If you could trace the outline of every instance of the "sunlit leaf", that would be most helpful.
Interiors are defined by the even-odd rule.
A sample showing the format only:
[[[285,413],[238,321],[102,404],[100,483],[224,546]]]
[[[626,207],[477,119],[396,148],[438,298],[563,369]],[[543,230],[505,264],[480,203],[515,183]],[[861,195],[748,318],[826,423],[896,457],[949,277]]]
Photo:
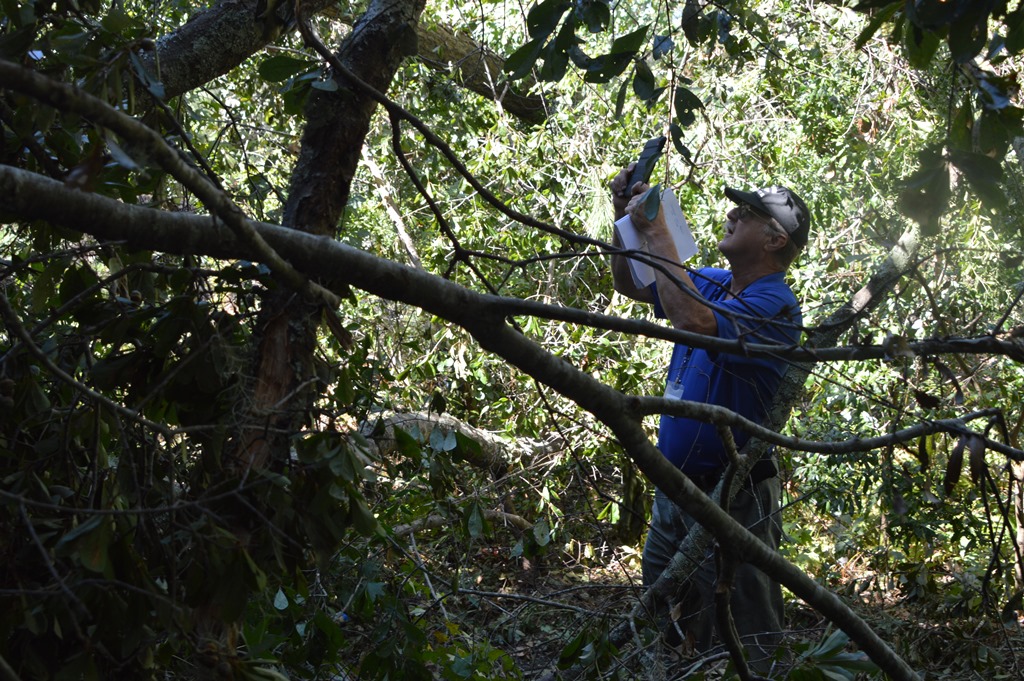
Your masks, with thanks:
[[[643,206],[644,216],[649,220],[653,221],[657,216],[659,212],[661,204],[661,184],[656,184],[650,187],[640,200]]]

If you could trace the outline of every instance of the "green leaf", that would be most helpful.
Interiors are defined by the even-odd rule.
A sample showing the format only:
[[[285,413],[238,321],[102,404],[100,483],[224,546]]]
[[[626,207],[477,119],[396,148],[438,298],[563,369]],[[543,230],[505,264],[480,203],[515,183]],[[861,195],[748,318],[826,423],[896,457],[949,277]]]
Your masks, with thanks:
[[[614,117],[617,119],[621,118],[624,108],[627,92],[630,82],[628,79],[624,79],[618,91],[615,101],[615,112]]]
[[[456,442],[455,452],[469,459],[474,459],[478,460],[483,453],[483,449],[480,443],[476,440],[457,431],[453,431]]]
[[[586,72],[584,78],[586,82],[595,83],[606,83],[623,72],[633,58],[633,54],[623,53],[617,54],[609,53],[590,60],[586,67]]]
[[[458,443],[454,430],[446,431],[440,427],[436,427],[430,432],[429,443],[430,447],[438,452],[449,452],[455,449]]]
[[[312,81],[311,87],[315,89],[327,92],[335,92],[339,90],[338,82],[333,78],[328,78],[330,79]]]
[[[904,36],[903,43],[908,61],[916,68],[923,69],[927,67],[932,60],[940,44],[939,38],[933,32],[924,30],[910,22],[904,22]]]
[[[951,150],[950,155],[950,162],[964,174],[972,188],[982,201],[986,208],[993,212],[1005,210],[1007,205],[1006,197],[1001,186],[1003,174],[1003,168],[1000,162],[983,154],[958,150]]]
[[[566,669],[575,664],[580,650],[584,644],[586,631],[581,631],[578,635],[571,640],[562,650],[559,656],[558,668]]]
[[[527,30],[533,42],[538,41],[543,42],[557,26],[562,16],[570,8],[570,3],[563,0],[545,0],[531,8],[527,15]]]
[[[961,106],[956,109],[949,126],[949,145],[954,148],[960,148],[967,149],[972,146],[972,133],[974,125],[973,114],[973,110],[968,98],[967,97]]]
[[[1024,7],[1019,7],[1006,17],[1005,24],[1007,28],[1007,33],[1005,41],[1005,49],[1012,55],[1019,54],[1024,48]]]
[[[690,150],[683,144],[683,129],[676,123],[674,122],[670,124],[670,134],[674,148],[680,153],[687,162],[692,162]]]
[[[78,558],[84,568],[96,573],[102,574],[106,572],[109,562],[109,555],[108,551],[112,537],[112,528],[108,518],[104,516],[95,516],[79,526],[63,538],[60,543],[74,543]]]
[[[296,83],[282,91],[282,96],[285,113],[293,116],[301,113],[312,89],[311,85],[308,81],[296,82]]]
[[[634,77],[632,82],[633,90],[637,97],[646,102],[651,100],[655,97],[656,87],[655,77],[652,71],[643,59],[636,61]]]
[[[538,76],[540,80],[548,82],[558,82],[563,78],[567,70],[569,59],[567,52],[559,48],[556,40],[552,40],[545,47],[543,51],[543,64],[539,70]]]
[[[880,11],[876,12],[862,32],[858,36],[854,46],[856,50],[862,49],[884,23],[890,19],[895,13],[898,10],[905,5],[904,0],[896,0]]]
[[[653,40],[652,53],[653,58],[657,60],[666,55],[671,53],[675,46],[674,42],[671,35],[655,35]]]
[[[66,263],[59,260],[46,266],[36,279],[31,291],[30,298],[33,310],[39,314],[44,314],[58,306],[55,294],[57,283],[61,281],[66,271]]]
[[[484,531],[484,518],[478,503],[474,502],[466,509],[465,518],[466,527],[470,537],[475,539],[483,535]]]
[[[131,158],[129,154],[120,147],[113,138],[113,134],[108,132],[106,136],[107,147],[113,159],[117,164],[130,171],[136,171],[141,170],[141,166]]]
[[[541,518],[534,525],[532,529],[533,536],[537,544],[542,547],[547,545],[551,539],[551,532],[549,524],[545,518]]]
[[[136,53],[132,51],[130,58],[133,70],[136,75],[150,94],[155,98],[162,101],[166,98],[166,92],[163,84],[152,74],[148,71]]]
[[[351,513],[353,525],[357,531],[367,536],[375,534],[381,535],[383,531],[373,514],[362,499],[352,497],[350,502],[351,504]]]
[[[1022,117],[1024,117],[1024,110],[1016,107],[1007,107],[997,111],[987,110],[982,112],[978,125],[980,129],[980,135],[978,135],[978,151],[999,159],[1005,155],[1013,139],[1024,134],[1024,128],[1022,128]]]
[[[696,121],[696,116],[695,111],[704,109],[704,104],[693,92],[686,88],[681,86],[677,86],[674,97],[674,108],[677,120],[682,127],[687,127]]]
[[[35,39],[36,35],[36,25],[33,23],[6,34],[0,36],[0,57],[12,61],[19,61],[25,54]]]
[[[950,178],[948,165],[940,150],[934,147],[919,153],[921,164],[918,170],[904,181],[897,203],[900,211],[921,225],[923,233],[928,237],[938,232],[938,219],[947,209],[950,196],[949,182]]]
[[[610,54],[617,55],[627,54],[631,56],[637,53],[643,45],[647,37],[648,26],[642,26],[634,31],[618,38],[614,41],[609,52]]]
[[[599,33],[604,31],[609,26],[611,19],[611,12],[607,0],[578,0],[576,7],[576,15],[587,27],[591,33]]]
[[[282,82],[295,75],[308,71],[314,67],[313,63],[304,59],[300,59],[286,55],[276,55],[263,60],[258,67],[258,73],[260,77],[269,82]]]
[[[653,221],[657,216],[660,209],[661,197],[661,190],[660,183],[649,188],[645,194],[641,199],[644,207],[644,215],[648,220]]]
[[[834,631],[812,651],[811,655],[816,658],[827,658],[841,651],[849,642],[849,636],[843,631],[838,629]]]
[[[393,432],[398,452],[411,460],[418,466],[422,459],[422,450],[420,442],[405,431],[398,427],[394,427]]]
[[[951,57],[957,64],[963,64],[973,59],[984,47],[987,41],[987,14],[980,22],[974,23],[955,21],[949,24],[949,30],[948,41]]]

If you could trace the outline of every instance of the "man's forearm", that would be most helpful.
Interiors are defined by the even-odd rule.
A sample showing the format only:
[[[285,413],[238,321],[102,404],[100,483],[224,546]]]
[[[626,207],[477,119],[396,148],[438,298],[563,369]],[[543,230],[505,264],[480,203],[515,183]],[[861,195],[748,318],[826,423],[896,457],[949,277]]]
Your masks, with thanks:
[[[680,263],[674,240],[664,222],[663,215],[659,215],[647,233],[647,251],[657,258],[656,262],[659,266],[655,270],[658,295],[662,308],[672,325],[677,328],[707,335],[717,335],[717,319],[694,284],[687,271]]]

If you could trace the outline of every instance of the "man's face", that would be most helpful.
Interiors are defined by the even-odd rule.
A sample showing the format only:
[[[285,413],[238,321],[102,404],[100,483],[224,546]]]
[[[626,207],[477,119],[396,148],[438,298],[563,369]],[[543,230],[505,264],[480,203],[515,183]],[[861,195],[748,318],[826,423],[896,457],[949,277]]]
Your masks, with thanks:
[[[765,225],[769,223],[769,218],[750,206],[744,205],[739,205],[734,207],[728,212],[724,235],[718,244],[718,248],[730,261],[754,255],[763,249],[763,245],[769,237],[765,232]]]

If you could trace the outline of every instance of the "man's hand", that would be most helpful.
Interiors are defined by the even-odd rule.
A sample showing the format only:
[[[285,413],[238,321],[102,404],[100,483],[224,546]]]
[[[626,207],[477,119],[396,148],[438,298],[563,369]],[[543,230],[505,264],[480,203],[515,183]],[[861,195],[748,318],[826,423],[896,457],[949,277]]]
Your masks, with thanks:
[[[629,215],[633,224],[637,231],[649,236],[656,232],[663,232],[667,237],[669,234],[663,208],[659,206],[657,216],[652,220],[648,220],[646,207],[649,185],[637,182],[633,188],[633,194],[625,209],[625,214]]]
[[[627,186],[630,177],[636,165],[636,162],[631,162],[616,175],[611,182],[609,186],[611,192],[616,221],[625,215],[626,207],[632,195],[631,188]]]

